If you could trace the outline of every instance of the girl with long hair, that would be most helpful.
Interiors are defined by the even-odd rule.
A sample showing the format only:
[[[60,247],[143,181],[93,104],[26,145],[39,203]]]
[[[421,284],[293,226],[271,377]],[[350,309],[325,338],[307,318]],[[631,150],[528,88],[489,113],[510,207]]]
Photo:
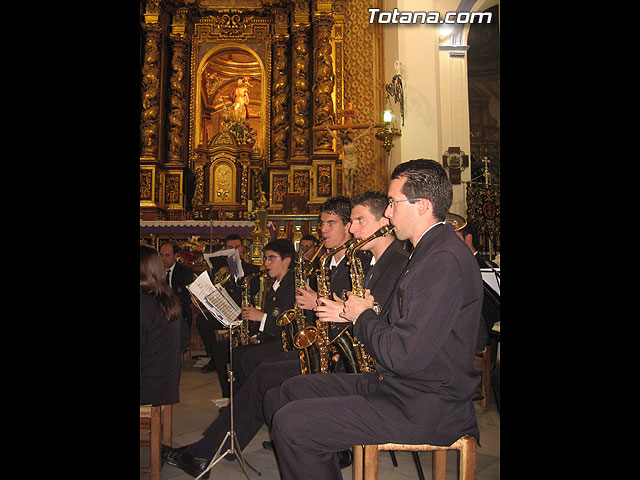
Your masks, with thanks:
[[[181,305],[173,290],[165,281],[165,273],[160,256],[156,250],[149,246],[141,244],[140,249],[140,404],[171,404],[179,402],[179,383],[181,371],[180,330]]]

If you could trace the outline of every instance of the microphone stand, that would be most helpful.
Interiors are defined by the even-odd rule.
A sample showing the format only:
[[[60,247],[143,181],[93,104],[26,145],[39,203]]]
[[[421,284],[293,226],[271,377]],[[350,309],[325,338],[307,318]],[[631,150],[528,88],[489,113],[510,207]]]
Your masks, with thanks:
[[[212,253],[213,241],[213,206],[211,205],[206,208],[209,210],[210,230],[209,249],[209,253]]]
[[[229,323],[229,371],[230,393],[230,400],[229,404],[230,410],[230,428],[223,439],[209,465],[195,480],[198,480],[216,464],[223,458],[228,455],[234,455],[248,480],[250,480],[245,466],[249,466],[260,477],[261,473],[243,459],[236,434],[234,428],[234,413],[233,384],[234,380],[233,367],[233,351],[232,332],[233,324]],[[220,453],[228,437],[230,440],[230,448],[226,450],[222,455]]]

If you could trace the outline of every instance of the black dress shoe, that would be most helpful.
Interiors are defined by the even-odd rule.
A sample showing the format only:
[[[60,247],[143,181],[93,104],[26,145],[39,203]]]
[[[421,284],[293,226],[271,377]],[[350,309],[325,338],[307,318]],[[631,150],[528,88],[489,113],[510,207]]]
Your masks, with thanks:
[[[350,449],[349,449],[342,451],[338,452],[339,461],[339,465],[341,469],[346,467],[352,464],[353,457],[352,452]]]
[[[275,450],[274,446],[273,441],[263,441],[262,443],[262,447],[265,449],[270,450]]]
[[[161,449],[161,457],[164,462],[168,464],[181,469],[188,474],[196,478],[208,467],[210,460],[193,456],[186,451],[186,447],[172,448],[162,444]],[[208,479],[211,472],[208,472],[200,478]]]

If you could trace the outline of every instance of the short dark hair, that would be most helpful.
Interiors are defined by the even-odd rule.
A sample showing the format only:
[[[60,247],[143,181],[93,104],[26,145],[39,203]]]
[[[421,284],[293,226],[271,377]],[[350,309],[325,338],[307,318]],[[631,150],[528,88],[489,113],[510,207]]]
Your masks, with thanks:
[[[434,217],[440,221],[444,221],[451,205],[453,198],[452,185],[442,165],[435,160],[427,159],[415,159],[397,165],[393,171],[390,178],[392,180],[402,178],[407,178],[402,189],[402,193],[408,198],[425,198],[431,201],[434,207]]]
[[[296,258],[296,254],[294,246],[292,242],[287,239],[282,238],[273,240],[265,245],[263,248],[263,252],[267,250],[271,250],[277,253],[283,260],[286,258],[291,258],[291,261],[289,265],[289,269],[293,268]]]
[[[344,196],[336,196],[329,199],[323,203],[320,209],[320,213],[325,213],[334,214],[338,216],[345,225],[350,222],[350,215],[352,206],[350,199]]]
[[[242,240],[242,238],[239,234],[235,233],[231,233],[226,236],[224,241],[225,243],[230,240]]]
[[[163,243],[158,251],[166,245],[170,245],[172,249],[172,251],[174,255],[178,253],[179,252],[179,248],[178,247],[174,242],[170,241]]]
[[[374,216],[376,221],[380,220],[384,215],[384,213],[388,205],[388,198],[386,194],[380,191],[366,191],[354,197],[352,201],[352,208],[358,205],[362,205],[368,208]]]
[[[314,242],[316,245],[320,243],[319,239],[314,236],[314,235],[309,234],[302,236],[301,240],[306,240]]]

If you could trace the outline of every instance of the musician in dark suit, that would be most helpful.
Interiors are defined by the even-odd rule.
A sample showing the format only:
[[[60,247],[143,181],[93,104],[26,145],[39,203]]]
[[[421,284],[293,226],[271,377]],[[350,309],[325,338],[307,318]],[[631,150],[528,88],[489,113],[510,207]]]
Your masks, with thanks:
[[[236,408],[240,407],[245,414],[234,417],[234,428],[242,451],[259,430],[264,422],[262,400],[266,391],[287,379],[302,374],[297,349],[268,357],[252,372],[242,387],[233,393]],[[352,227],[353,214],[346,223],[341,217],[338,224],[325,223],[334,218],[335,210],[342,211],[347,199],[334,202],[325,203],[334,213],[325,215],[323,224],[325,241],[330,245],[335,246],[341,245],[350,238],[349,229],[358,237],[367,236],[389,222],[383,215],[387,204],[385,195],[380,192],[373,195],[378,201],[370,201],[371,194],[366,193],[355,198],[353,212],[357,213],[359,226]],[[391,294],[395,280],[402,272],[407,261],[407,252],[402,249],[399,242],[392,235],[371,241],[365,248],[372,252],[376,261],[364,278],[373,295],[384,305]],[[195,476],[205,469],[230,427],[230,409],[226,407],[221,409],[217,418],[203,433],[203,438],[192,444],[177,450],[163,446],[163,459],[172,465],[176,466]],[[349,268],[343,268],[336,275],[341,273],[349,279]],[[337,292],[331,283],[331,293],[342,293],[342,289]],[[370,257],[362,257],[366,262],[365,267],[370,264]],[[365,210],[357,209],[358,205],[366,206]],[[343,468],[349,464],[341,459]],[[361,222],[361,217],[366,217],[365,222]],[[230,447],[227,442],[224,448]]]
[[[196,316],[196,326],[205,347],[206,353],[211,359],[207,364],[202,367],[202,372],[210,372],[215,369],[213,359],[213,346],[216,341],[215,330],[223,330],[226,328],[205,309]],[[230,234],[225,237],[225,249],[233,249],[237,250],[240,257],[243,271],[245,276],[251,275],[258,272],[260,268],[259,266],[245,261],[243,257],[244,253],[244,248],[242,244],[242,237],[238,234]],[[242,298],[242,293],[241,280],[231,274],[226,281],[221,284],[238,306],[241,306]],[[228,268],[227,257],[220,256],[211,258],[212,267],[210,271],[210,277],[213,282],[216,273],[220,271],[224,267]],[[250,284],[250,292],[251,296],[255,295],[259,289],[259,281],[255,277]]]
[[[437,161],[420,159],[402,163],[394,169],[388,191],[389,205],[385,211],[399,240],[409,240],[414,247],[408,263],[395,288],[389,309],[388,324],[380,321],[373,309],[374,296],[357,297],[350,293],[344,307],[343,316],[354,323],[354,332],[375,360],[377,372],[358,374],[309,375],[291,378],[266,393],[263,403],[265,418],[271,427],[282,479],[342,479],[335,453],[356,444],[399,443],[449,445],[465,434],[480,438],[472,398],[480,375],[473,367],[482,304],[482,281],[477,263],[468,248],[456,237],[453,227],[444,221],[452,200],[452,188],[444,168]]]
[[[239,368],[244,354],[251,352],[254,356],[256,352],[262,359],[274,353],[283,351],[281,336],[282,328],[275,323],[280,314],[288,309],[293,308],[294,300],[294,278],[291,268],[295,260],[295,253],[292,242],[285,239],[277,239],[267,244],[263,249],[265,267],[269,276],[275,280],[271,288],[267,294],[264,312],[258,310],[252,306],[242,308],[242,318],[248,320],[257,327],[257,332],[249,345],[241,345],[233,349],[233,358],[235,379],[234,388],[239,389],[249,373],[246,368]],[[230,393],[229,384],[227,380],[226,365],[229,361],[229,348],[228,339],[217,341],[214,345],[212,358],[221,383],[223,397],[229,397]]]
[[[186,286],[194,281],[194,275],[192,269],[187,266],[177,262],[178,247],[173,242],[169,242],[162,245],[159,251],[161,259],[165,269],[167,282],[172,288],[180,300],[182,309],[181,330],[181,352],[186,351],[190,345],[192,317],[191,302],[190,294]]]
[[[320,212],[320,219],[318,223],[323,241],[323,246],[316,258],[318,262],[326,251],[342,245],[353,238],[350,232],[351,224],[351,201],[345,196],[336,196],[326,201],[322,206]],[[349,268],[345,254],[347,250],[343,248],[335,252],[329,263],[329,276],[331,292],[342,298],[351,287]],[[306,289],[297,289],[296,298],[299,306],[304,309],[313,310],[317,304],[317,279],[313,280]],[[361,260],[364,272],[368,272],[371,265],[371,255],[365,252],[359,251],[358,256]],[[339,333],[341,329],[330,326],[330,336],[333,340],[334,335]]]

